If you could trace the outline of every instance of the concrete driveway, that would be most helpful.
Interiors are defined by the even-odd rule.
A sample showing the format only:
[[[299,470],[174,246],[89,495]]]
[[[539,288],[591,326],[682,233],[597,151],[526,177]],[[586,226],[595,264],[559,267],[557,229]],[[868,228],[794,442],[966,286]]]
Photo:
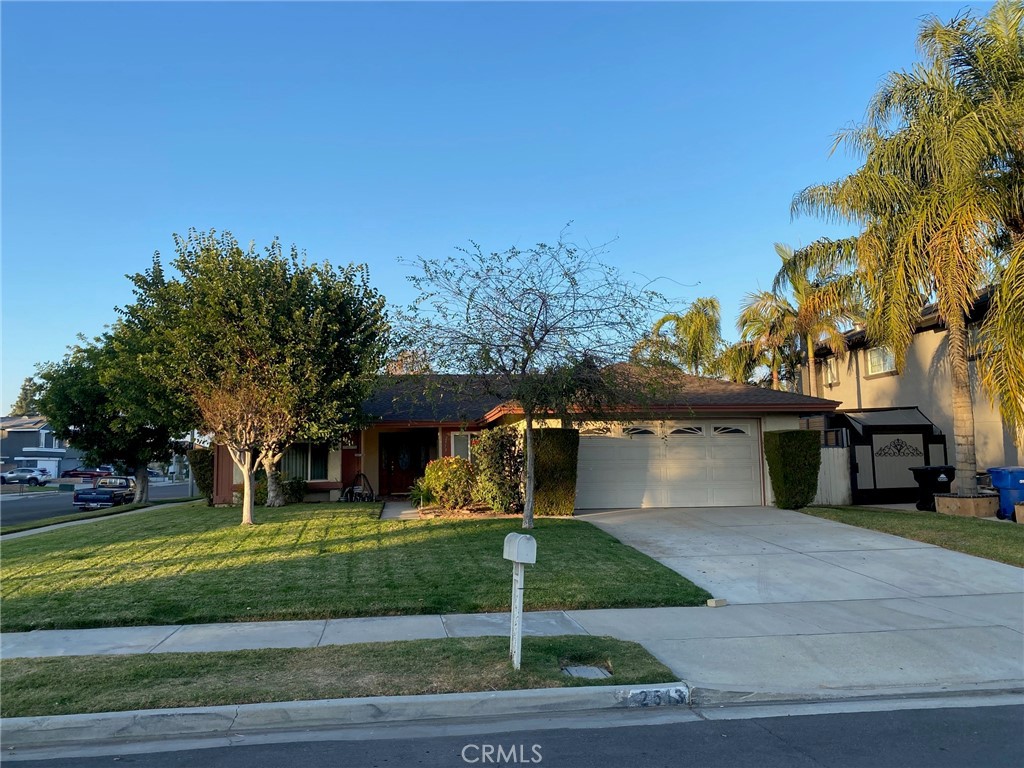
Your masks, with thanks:
[[[576,515],[657,560],[730,603],[727,607],[568,612],[586,631],[640,641],[683,679],[709,689],[776,693],[797,692],[813,695],[899,693],[947,690],[1018,689],[1024,686],[1024,570],[893,536],[771,507],[582,511]]]

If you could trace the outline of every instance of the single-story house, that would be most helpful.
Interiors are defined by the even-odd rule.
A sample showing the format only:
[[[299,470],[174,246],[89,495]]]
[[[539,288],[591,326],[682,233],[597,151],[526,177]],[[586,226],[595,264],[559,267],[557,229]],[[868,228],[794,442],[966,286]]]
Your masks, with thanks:
[[[831,413],[839,403],[804,395],[682,374],[665,374],[657,394],[647,398],[643,406],[619,406],[614,413],[580,423],[577,508],[721,506],[762,505],[772,500],[763,448],[764,432],[799,428],[801,417]],[[473,435],[500,424],[521,424],[524,418],[520,407],[460,378],[425,375],[406,378],[381,388],[363,407],[371,424],[338,446],[297,445],[290,449],[282,464],[283,473],[308,480],[310,493],[334,499],[360,475],[377,496],[404,495],[433,458],[456,455],[471,459]],[[240,479],[223,447],[216,454],[214,503],[229,503]]]

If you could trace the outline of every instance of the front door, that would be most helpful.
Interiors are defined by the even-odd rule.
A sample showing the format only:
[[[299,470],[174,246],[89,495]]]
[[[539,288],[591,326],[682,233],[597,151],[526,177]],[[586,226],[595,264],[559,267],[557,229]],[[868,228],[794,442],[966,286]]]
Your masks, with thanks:
[[[433,430],[417,430],[407,432],[381,433],[379,442],[381,495],[407,494],[414,481],[423,476],[426,465],[436,454],[437,433]]]

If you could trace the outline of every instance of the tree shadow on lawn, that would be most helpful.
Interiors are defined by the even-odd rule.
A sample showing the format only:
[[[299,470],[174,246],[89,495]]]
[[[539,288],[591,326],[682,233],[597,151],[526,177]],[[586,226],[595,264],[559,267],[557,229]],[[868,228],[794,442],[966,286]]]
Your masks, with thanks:
[[[44,628],[84,628],[109,626],[338,618],[342,617],[508,611],[511,565],[500,556],[505,533],[519,529],[515,520],[460,523],[455,530],[448,524],[400,526],[393,534],[377,534],[338,539],[347,546],[355,540],[387,544],[359,550],[305,552],[279,560],[233,563],[222,552],[142,562],[97,564],[84,561],[73,572],[51,571],[53,589],[40,595],[46,577],[37,573],[5,578],[3,631],[21,631]],[[596,529],[572,520],[541,520],[536,531],[540,561],[527,569],[527,610],[684,605],[700,605],[709,595],[671,570]],[[100,581],[76,588],[74,575],[99,577]],[[174,574],[156,575],[153,571],[181,564]],[[267,551],[294,554],[297,547],[276,547]],[[31,593],[17,594],[20,581]]]

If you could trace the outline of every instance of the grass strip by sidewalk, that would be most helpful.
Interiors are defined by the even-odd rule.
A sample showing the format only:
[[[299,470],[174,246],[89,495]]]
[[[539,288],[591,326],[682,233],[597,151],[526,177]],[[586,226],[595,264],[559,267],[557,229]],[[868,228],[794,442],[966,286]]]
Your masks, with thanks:
[[[4,526],[0,526],[0,535],[3,535],[42,528],[66,522],[107,517],[127,512],[161,505],[182,503],[195,500],[196,496],[154,500],[144,504],[132,504],[86,511],[55,517]]]
[[[469,519],[379,520],[379,504],[295,504],[256,512],[258,526],[240,526],[240,509],[187,506],[156,510],[3,542],[2,631],[45,629],[483,612],[509,610],[512,566],[502,557],[504,536],[521,528],[521,520],[505,518]],[[543,517],[531,532],[538,542],[538,563],[527,567],[525,599],[526,610],[702,605],[710,595],[673,571],[582,520]]]
[[[236,652],[151,654],[120,656],[93,656],[4,660],[0,664],[3,680],[2,717],[13,717],[357,697],[406,695],[599,685],[662,683],[674,680],[672,673],[638,644],[604,636],[524,637],[522,667],[517,673],[508,660],[508,637],[456,638],[321,647],[306,649],[266,649]],[[606,668],[613,676],[600,680],[573,679],[560,671],[566,665],[591,665]]]
[[[956,551],[1024,568],[1024,526],[1006,522],[938,514],[940,513],[882,509],[839,507],[807,507],[799,511],[807,514],[855,526],[891,534]]]

